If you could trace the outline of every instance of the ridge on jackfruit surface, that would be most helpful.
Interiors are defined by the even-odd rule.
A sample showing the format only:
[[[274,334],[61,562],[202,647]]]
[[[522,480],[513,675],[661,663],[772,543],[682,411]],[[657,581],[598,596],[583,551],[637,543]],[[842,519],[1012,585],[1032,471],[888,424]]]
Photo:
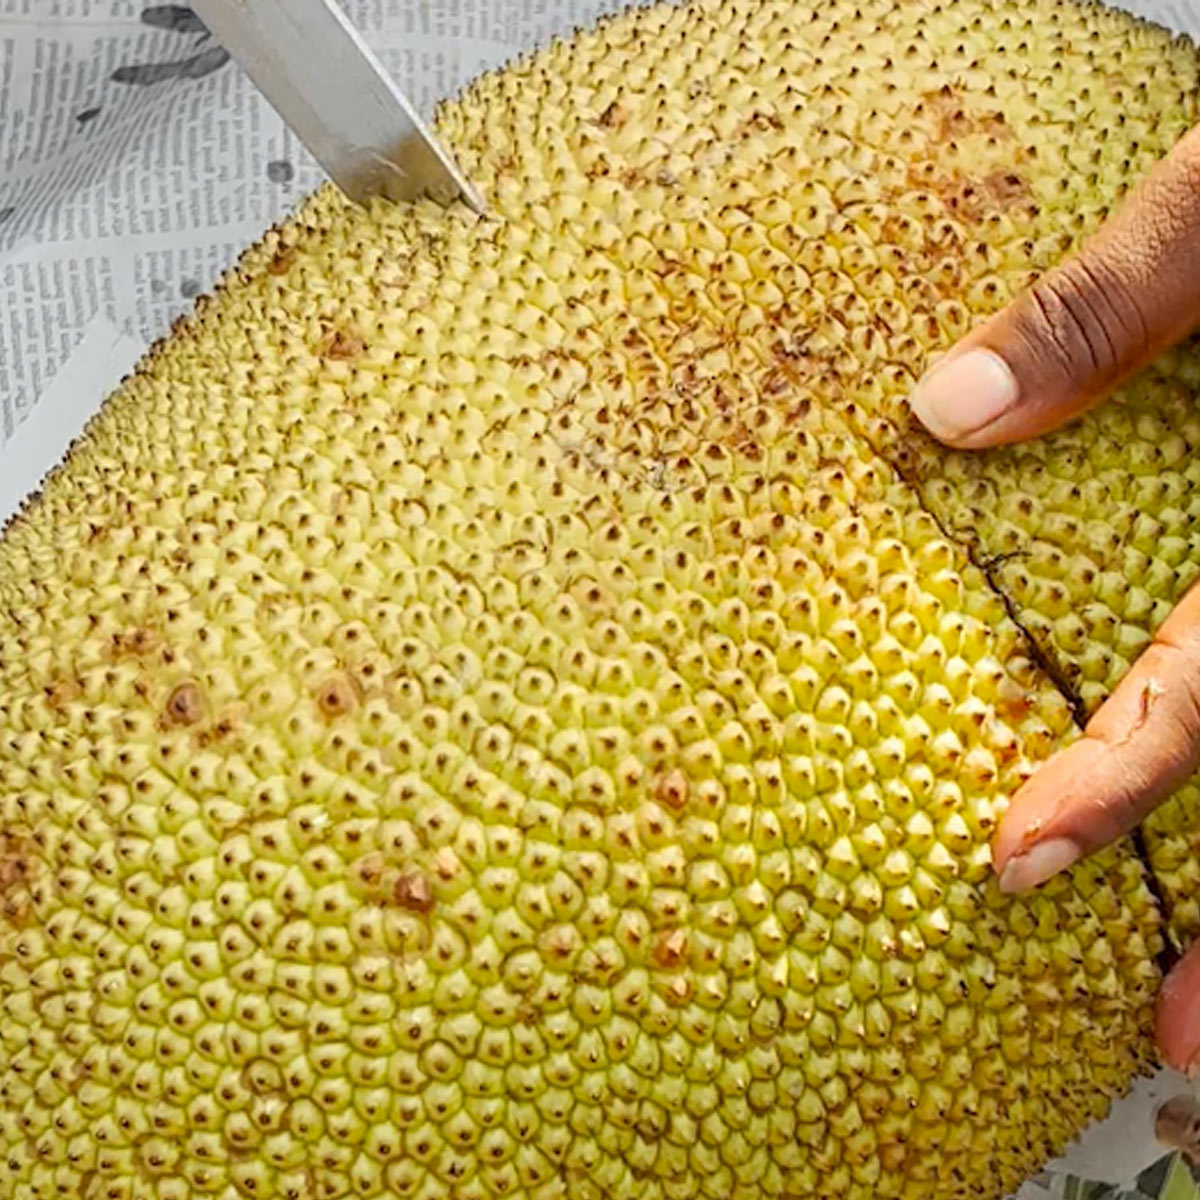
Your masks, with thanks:
[[[1105,9],[1046,4],[732,1],[629,13],[482,79],[439,116],[442,133],[490,200],[487,219],[425,205],[356,209],[326,190],[261,242],[118,392],[0,544],[0,1198],[529,1198],[1000,1197],[1038,1167],[1152,1062],[1151,1013],[1165,928],[1144,863],[1119,845],[1027,897],[1001,897],[990,874],[988,841],[1014,787],[1076,732],[1069,691],[1096,702],[1195,570],[1195,358],[1181,352],[1055,439],[999,455],[946,455],[910,428],[901,401],[930,355],[1016,291],[1101,216],[1195,118],[1200,62],[1193,48]],[[1193,860],[1165,814],[1159,882],[1176,898]]]

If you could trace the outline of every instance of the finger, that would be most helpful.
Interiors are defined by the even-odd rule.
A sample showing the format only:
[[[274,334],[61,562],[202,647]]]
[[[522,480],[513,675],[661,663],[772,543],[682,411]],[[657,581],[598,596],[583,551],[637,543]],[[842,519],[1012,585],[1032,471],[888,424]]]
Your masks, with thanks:
[[[1156,1036],[1161,1051],[1168,1064],[1178,1070],[1192,1073],[1200,1064],[1200,942],[1193,945],[1169,972],[1159,994],[1156,1017]]]
[[[909,400],[914,412],[936,438],[959,448],[977,448],[1022,440],[1054,429],[1104,398],[1114,386],[1200,325],[1200,126],[1183,137],[1115,215],[1077,253],[1053,269],[992,318],[962,339],[921,381]]]
[[[1083,737],[1050,760],[1018,791],[1002,821],[994,843],[995,864],[1003,891],[1022,891],[1036,886],[1081,858],[1127,834],[1200,765],[1200,587],[1189,590],[1123,680],[1090,721]]]

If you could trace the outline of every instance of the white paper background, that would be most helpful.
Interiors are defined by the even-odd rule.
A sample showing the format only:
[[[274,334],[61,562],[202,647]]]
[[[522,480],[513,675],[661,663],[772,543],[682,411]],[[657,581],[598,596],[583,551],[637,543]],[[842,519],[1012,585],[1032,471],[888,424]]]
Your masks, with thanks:
[[[0,524],[38,483],[119,378],[241,251],[322,178],[319,170],[236,66],[226,62],[214,42],[163,10],[152,26],[142,17],[151,0],[0,0]],[[345,9],[423,112],[479,71],[618,6],[621,0],[344,0]],[[1137,1087],[1104,1124],[1091,1130],[1047,1179],[1022,1190],[1030,1200],[1063,1194],[1058,1172],[1124,1184],[1164,1153],[1152,1138],[1152,1114],[1163,1099],[1186,1088],[1186,1081],[1166,1073]],[[1125,8],[1200,38],[1200,7],[1182,0],[1135,0]]]

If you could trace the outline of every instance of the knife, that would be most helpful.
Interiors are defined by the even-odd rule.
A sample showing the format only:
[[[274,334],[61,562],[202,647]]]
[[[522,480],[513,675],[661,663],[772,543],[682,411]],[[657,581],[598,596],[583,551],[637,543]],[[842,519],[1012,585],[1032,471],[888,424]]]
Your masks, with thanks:
[[[425,124],[334,0],[192,0],[193,11],[227,50],[332,179],[353,201],[364,203],[376,194],[400,203],[428,196],[446,205],[459,198],[480,214],[485,210],[481,195]]]

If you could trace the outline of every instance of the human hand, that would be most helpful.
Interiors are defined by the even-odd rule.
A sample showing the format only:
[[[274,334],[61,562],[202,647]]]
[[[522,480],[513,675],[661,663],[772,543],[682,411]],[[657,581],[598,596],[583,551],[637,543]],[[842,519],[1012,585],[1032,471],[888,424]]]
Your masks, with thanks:
[[[1186,135],[1123,207],[1077,254],[1043,277],[1034,287],[958,343],[924,378],[910,400],[915,414],[936,438],[956,448],[975,449],[1021,441],[1055,429],[1103,400],[1115,386],[1200,325],[1200,130]],[[1028,890],[1130,831],[1200,766],[1200,588],[1193,588],[1180,602],[1114,692],[1090,720],[1083,737],[1048,762],[1017,792],[993,845],[1002,889],[1012,892]],[[1168,1062],[1181,1070],[1200,1063],[1200,942],[1174,968],[1160,992],[1157,1039]]]

